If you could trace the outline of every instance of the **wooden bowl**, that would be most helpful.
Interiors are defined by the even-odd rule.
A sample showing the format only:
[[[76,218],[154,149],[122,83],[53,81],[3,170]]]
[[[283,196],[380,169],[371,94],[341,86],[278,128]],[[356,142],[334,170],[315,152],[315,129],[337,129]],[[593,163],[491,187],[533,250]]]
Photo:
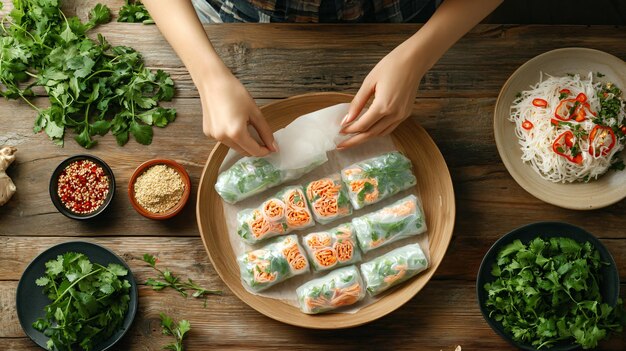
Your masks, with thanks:
[[[299,309],[278,300],[251,294],[241,285],[239,269],[231,246],[223,213],[222,200],[214,189],[220,166],[228,151],[228,147],[220,143],[216,145],[208,159],[201,178],[198,192],[197,215],[198,224],[202,239],[211,261],[221,278],[234,294],[257,311],[278,321],[297,326],[318,329],[331,329],[353,327],[367,323],[384,316],[398,308],[416,295],[432,277],[442,260],[452,237],[455,217],[454,193],[449,172],[444,159],[434,142],[423,128],[409,120],[393,132],[392,137],[398,149],[406,155],[412,162],[417,174],[417,188],[422,198],[428,228],[430,256],[431,260],[429,269],[395,289],[384,295],[376,302],[365,307],[353,314],[337,313],[314,315],[304,315]],[[282,128],[299,116],[333,105],[352,101],[352,95],[333,93],[316,93],[297,96],[263,106],[261,109],[271,128],[275,130]]]
[[[156,220],[163,220],[171,218],[180,212],[186,204],[190,196],[191,184],[189,176],[184,167],[175,161],[167,159],[154,159],[145,162],[138,166],[133,173],[129,181],[128,188],[128,192],[129,198],[134,209],[144,217]],[[147,169],[155,165],[165,165],[171,167],[179,173],[185,187],[182,197],[178,204],[173,207],[166,212],[158,213],[151,212],[143,208],[136,199],[134,193],[134,184],[138,177]]]
[[[596,180],[588,182],[556,183],[543,179],[527,164],[522,161],[522,153],[516,136],[514,123],[509,121],[510,107],[518,92],[528,89],[539,81],[540,71],[555,76],[562,76],[568,73],[585,75],[591,72],[599,72],[606,75],[598,80],[615,83],[626,95],[626,63],[617,57],[601,51],[583,48],[565,48],[550,51],[533,58],[518,68],[507,81],[502,88],[495,106],[494,117],[494,134],[497,148],[504,164],[511,175],[519,185],[532,195],[545,202],[564,208],[580,210],[589,210],[605,207],[626,198],[626,171],[616,172],[610,170]],[[625,158],[626,153],[622,152],[621,158]]]

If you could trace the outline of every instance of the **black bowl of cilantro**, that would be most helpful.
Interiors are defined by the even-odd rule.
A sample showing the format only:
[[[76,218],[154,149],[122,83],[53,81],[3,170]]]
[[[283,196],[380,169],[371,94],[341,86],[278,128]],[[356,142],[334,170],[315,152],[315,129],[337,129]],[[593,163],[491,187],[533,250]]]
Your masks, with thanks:
[[[113,252],[99,245],[87,242],[74,241],[60,244],[52,247],[43,252],[28,265],[19,281],[16,293],[16,308],[19,321],[24,331],[37,345],[49,350],[84,350],[101,351],[111,349],[124,335],[130,327],[135,317],[138,305],[138,292],[137,285],[127,264]]]
[[[556,222],[540,222],[527,225],[514,230],[497,240],[484,257],[477,276],[477,292],[480,309],[487,323],[501,336],[515,346],[524,350],[545,350],[560,351],[596,347],[599,341],[609,337],[612,332],[620,332],[626,321],[626,316],[619,294],[619,275],[613,258],[605,246],[591,234],[583,229],[566,223]]]

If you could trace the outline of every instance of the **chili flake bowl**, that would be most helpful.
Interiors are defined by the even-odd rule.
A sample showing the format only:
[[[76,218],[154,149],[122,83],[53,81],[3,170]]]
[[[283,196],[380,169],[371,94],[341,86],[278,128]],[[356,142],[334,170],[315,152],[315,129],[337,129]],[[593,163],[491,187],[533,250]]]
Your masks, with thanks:
[[[116,184],[113,172],[106,162],[99,158],[92,155],[82,154],[69,157],[60,163],[53,172],[49,184],[49,191],[52,202],[59,212],[69,218],[77,220],[85,220],[93,218],[104,212],[113,198],[115,191]],[[59,186],[59,179],[65,169],[76,161],[91,161],[102,169],[103,173],[108,179],[108,192],[100,205],[93,211],[86,213],[80,213],[73,211],[66,206],[58,192]]]
[[[178,214],[185,206],[190,196],[191,184],[190,178],[184,167],[175,161],[167,159],[153,159],[143,163],[136,168],[131,177],[128,184],[128,195],[132,206],[138,213],[147,218],[157,220],[163,220],[171,218]],[[137,200],[135,196],[134,186],[138,177],[151,167],[157,165],[164,165],[169,167],[178,172],[184,185],[183,195],[176,205],[164,212],[158,213],[149,211],[143,207]]]

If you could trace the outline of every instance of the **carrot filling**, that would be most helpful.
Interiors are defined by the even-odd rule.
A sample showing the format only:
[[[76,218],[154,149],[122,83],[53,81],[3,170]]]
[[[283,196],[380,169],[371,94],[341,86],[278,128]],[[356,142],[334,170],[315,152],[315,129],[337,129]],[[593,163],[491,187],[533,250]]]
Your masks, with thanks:
[[[337,262],[337,255],[334,249],[330,248],[324,248],[314,251],[314,257],[316,261],[320,266],[325,267],[329,267],[334,266]]]

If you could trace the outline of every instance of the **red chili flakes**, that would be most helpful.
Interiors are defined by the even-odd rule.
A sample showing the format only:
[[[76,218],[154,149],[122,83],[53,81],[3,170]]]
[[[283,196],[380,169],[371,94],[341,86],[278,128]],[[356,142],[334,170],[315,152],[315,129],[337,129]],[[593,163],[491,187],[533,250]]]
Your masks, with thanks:
[[[89,160],[80,160],[71,163],[59,174],[57,192],[61,202],[66,208],[75,213],[80,214],[88,214],[97,210],[104,202],[108,194],[110,185],[109,178],[105,173],[103,168]]]

